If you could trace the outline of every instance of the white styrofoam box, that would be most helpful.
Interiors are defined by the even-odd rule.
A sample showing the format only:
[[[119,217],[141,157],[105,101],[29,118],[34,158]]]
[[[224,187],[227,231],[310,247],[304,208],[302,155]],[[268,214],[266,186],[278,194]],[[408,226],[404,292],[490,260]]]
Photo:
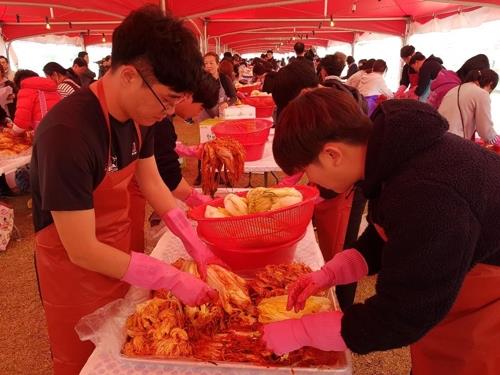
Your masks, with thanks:
[[[223,112],[222,117],[227,120],[228,119],[252,119],[256,118],[256,111],[255,107],[248,105],[238,105],[234,106],[231,106],[224,109]]]
[[[212,131],[212,127],[214,126],[223,120],[216,118],[214,119],[207,119],[199,123],[200,139],[200,143],[203,143],[211,141],[216,138]]]

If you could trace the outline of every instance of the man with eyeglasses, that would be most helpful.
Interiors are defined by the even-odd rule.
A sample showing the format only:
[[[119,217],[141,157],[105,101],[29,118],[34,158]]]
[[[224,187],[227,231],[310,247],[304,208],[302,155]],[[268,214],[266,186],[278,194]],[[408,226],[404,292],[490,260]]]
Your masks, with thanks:
[[[55,375],[78,374],[94,348],[91,342],[80,342],[74,328],[79,319],[113,300],[123,297],[131,285],[154,290],[167,289],[187,305],[200,305],[216,297],[216,292],[203,282],[165,263],[135,251],[132,245],[130,224],[135,213],[129,205],[129,185],[135,176],[144,197],[161,216],[168,228],[181,239],[188,252],[196,261],[201,275],[205,277],[207,264],[219,261],[200,240],[159,175],[154,156],[153,125],[174,112],[174,106],[195,90],[202,70],[202,60],[195,36],[177,19],[163,15],[157,6],[146,6],[131,13],[113,33],[112,66],[103,78],[62,101],[47,114],[39,126],[35,138],[31,168],[33,195],[33,213],[36,236],[35,258],[41,296],[46,315]]]

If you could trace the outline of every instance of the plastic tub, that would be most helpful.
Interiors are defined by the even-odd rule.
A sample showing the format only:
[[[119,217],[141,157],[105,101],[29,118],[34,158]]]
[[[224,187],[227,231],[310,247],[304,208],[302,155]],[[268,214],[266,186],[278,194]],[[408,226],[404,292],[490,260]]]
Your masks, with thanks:
[[[242,144],[246,151],[245,161],[254,161],[262,158],[265,147],[273,122],[265,119],[245,119],[243,120],[228,120],[220,123],[211,129],[217,138],[230,137],[236,139]]]
[[[217,246],[201,238],[207,245],[211,249],[213,253],[228,265],[232,270],[240,275],[249,277],[254,276],[261,269],[270,264],[289,264],[293,261],[298,242],[304,237],[305,232],[298,238],[283,244],[252,249],[236,249],[225,246]]]
[[[261,86],[261,83],[256,83],[254,84],[253,84],[241,86],[238,88],[236,88],[237,91],[247,95],[250,95],[252,91],[257,90],[259,90]]]
[[[256,161],[262,159],[264,152],[266,143],[257,143],[255,144],[246,144],[242,146],[245,148],[246,153],[245,154],[245,161]]]
[[[224,207],[224,198],[219,198],[188,210],[188,216],[198,222],[197,231],[199,235],[214,246],[221,248],[238,249],[256,249],[264,247],[270,247],[289,243],[304,234],[313,215],[314,203],[319,193],[315,187],[300,185],[295,187],[303,195],[303,201],[294,205],[271,211],[235,217],[219,218],[205,218],[204,214],[207,205],[218,207]],[[246,196],[246,192],[240,192],[238,196]]]
[[[250,105],[256,108],[256,118],[267,118],[272,116],[275,106],[274,100],[273,100],[272,96],[249,96],[251,97],[246,97],[241,100],[245,104]]]

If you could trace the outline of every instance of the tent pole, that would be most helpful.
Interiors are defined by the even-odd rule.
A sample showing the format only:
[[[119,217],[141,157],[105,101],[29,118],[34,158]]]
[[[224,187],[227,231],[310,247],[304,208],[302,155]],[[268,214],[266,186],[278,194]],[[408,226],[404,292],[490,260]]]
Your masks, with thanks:
[[[408,17],[406,21],[406,23],[404,35],[402,39],[403,46],[408,44],[408,42],[410,34],[412,21],[410,17]]]
[[[80,33],[80,39],[82,47],[82,50],[85,51],[86,51],[86,45],[84,35],[83,33]]]
[[[207,53],[208,51],[208,37],[207,33],[208,25],[208,20],[206,19],[204,19],[204,30],[203,34],[204,44],[204,53]]]
[[[165,0],[160,0],[159,3],[160,8],[163,14],[165,15],[166,13],[166,4]]]

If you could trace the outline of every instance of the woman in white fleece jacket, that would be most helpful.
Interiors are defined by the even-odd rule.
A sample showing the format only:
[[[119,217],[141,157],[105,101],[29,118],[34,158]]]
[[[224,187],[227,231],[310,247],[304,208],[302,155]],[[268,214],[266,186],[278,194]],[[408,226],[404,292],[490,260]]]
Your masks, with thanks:
[[[491,103],[490,94],[496,87],[498,83],[499,77],[497,73],[490,69],[484,69],[471,71],[465,80],[465,83],[454,88],[446,94],[439,108],[439,113],[448,120],[450,132],[470,140],[474,140],[476,130],[483,141],[492,144],[500,144],[500,138],[494,130],[491,112]]]
[[[389,99],[393,98],[393,92],[388,88],[386,83],[384,79],[384,75],[387,70],[387,66],[384,60],[379,59],[375,61],[372,72],[361,77],[360,83],[358,89],[362,95],[366,97],[373,96],[378,96],[383,95]]]
[[[371,72],[362,76],[358,88],[359,92],[365,97],[368,105],[368,113],[370,116],[378,104],[382,95],[387,99],[392,99],[394,95],[392,91],[387,86],[384,79],[384,75],[387,70],[387,66],[384,60],[379,59],[375,61]]]

